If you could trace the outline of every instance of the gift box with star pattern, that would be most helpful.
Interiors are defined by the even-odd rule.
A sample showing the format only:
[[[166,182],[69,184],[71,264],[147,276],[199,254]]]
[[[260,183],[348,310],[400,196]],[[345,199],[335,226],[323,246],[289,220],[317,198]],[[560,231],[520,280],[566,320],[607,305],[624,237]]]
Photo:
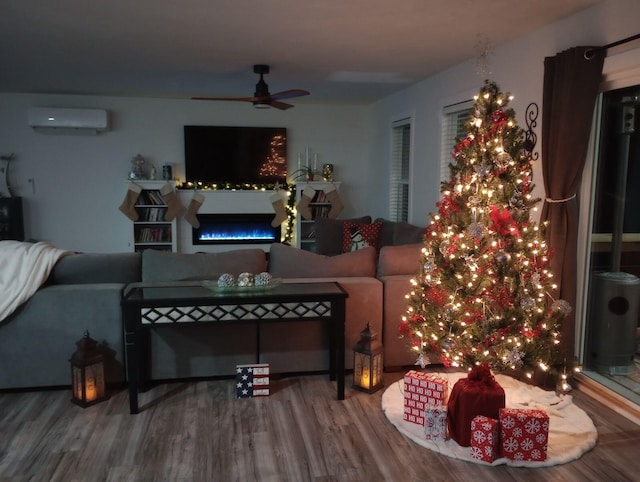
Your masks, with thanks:
[[[252,365],[237,365],[236,370],[236,394],[237,398],[248,398],[262,396],[268,396],[270,384],[269,377],[269,364],[254,364]]]

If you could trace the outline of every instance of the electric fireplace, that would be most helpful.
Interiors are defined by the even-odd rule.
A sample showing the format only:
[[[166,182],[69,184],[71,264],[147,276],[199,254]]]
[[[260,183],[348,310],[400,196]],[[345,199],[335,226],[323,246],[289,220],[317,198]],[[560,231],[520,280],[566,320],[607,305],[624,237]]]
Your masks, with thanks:
[[[231,244],[268,244],[281,241],[281,229],[279,225],[275,228],[270,226],[275,214],[196,214],[201,227],[192,229],[192,245]]]

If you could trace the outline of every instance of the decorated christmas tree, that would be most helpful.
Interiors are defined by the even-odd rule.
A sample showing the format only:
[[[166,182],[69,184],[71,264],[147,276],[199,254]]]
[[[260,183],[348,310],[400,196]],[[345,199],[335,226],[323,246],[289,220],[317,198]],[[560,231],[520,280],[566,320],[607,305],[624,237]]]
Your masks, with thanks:
[[[564,360],[559,351],[559,323],[571,310],[568,302],[553,298],[555,287],[549,266],[550,256],[542,228],[533,220],[531,214],[540,200],[532,197],[531,151],[526,148],[525,133],[516,123],[514,110],[507,107],[512,96],[502,92],[494,82],[486,81],[475,100],[465,139],[455,139],[449,180],[442,183],[437,215],[431,215],[431,223],[426,230],[425,243],[421,256],[421,270],[412,281],[413,287],[408,296],[408,309],[400,326],[400,334],[407,338],[421,365],[436,361],[446,366],[465,367],[486,363],[495,371],[513,371],[531,377],[537,369],[549,371],[563,366]]]

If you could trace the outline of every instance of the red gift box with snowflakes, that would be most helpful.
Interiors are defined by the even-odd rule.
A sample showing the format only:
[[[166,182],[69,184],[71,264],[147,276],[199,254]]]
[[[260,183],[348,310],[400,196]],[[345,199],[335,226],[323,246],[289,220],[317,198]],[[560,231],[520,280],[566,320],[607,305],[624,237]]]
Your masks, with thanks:
[[[471,439],[470,454],[472,458],[490,463],[499,457],[499,438],[500,434],[499,429],[499,420],[483,416],[475,416],[471,423]]]
[[[404,410],[403,419],[409,422],[424,426],[425,422],[424,418],[425,410],[429,405],[437,406],[446,404],[448,389],[448,383],[447,379],[437,375],[411,370],[404,375]]]
[[[428,405],[424,413],[424,419],[425,437],[427,440],[440,441],[445,441],[447,438],[447,413],[446,406],[442,405]]]
[[[501,455],[509,460],[528,461],[545,461],[547,457],[547,451],[549,427],[549,417],[543,410],[529,409],[502,408],[499,415],[501,447]]]

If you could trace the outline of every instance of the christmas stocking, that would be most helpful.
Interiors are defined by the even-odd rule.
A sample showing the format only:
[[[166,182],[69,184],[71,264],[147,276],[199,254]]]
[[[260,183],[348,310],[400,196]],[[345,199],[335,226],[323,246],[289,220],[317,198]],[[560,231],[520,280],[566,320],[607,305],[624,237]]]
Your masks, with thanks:
[[[270,197],[271,202],[276,215],[275,216],[270,225],[275,228],[283,223],[287,219],[287,215],[285,206],[283,198],[279,191]]]
[[[193,196],[188,207],[184,218],[190,225],[196,229],[200,227],[199,221],[196,215],[205,198],[201,193],[194,192]]]
[[[125,214],[129,218],[134,222],[138,220],[139,216],[135,208],[135,204],[139,196],[142,189],[141,186],[134,183],[130,183],[129,187],[124,200],[122,204],[119,206],[119,210]]]
[[[330,186],[324,190],[327,199],[331,204],[331,208],[328,214],[328,218],[335,219],[341,213],[344,208],[344,206],[336,189],[335,186]]]
[[[315,195],[316,191],[311,188],[307,188],[303,190],[299,203],[298,201],[297,209],[300,213],[303,218],[310,221],[313,217],[311,209],[309,204]]]
[[[161,188],[160,192],[163,198],[167,205],[167,210],[164,216],[164,220],[168,222],[172,221],[178,214],[182,211],[183,207],[172,186],[168,182]]]

